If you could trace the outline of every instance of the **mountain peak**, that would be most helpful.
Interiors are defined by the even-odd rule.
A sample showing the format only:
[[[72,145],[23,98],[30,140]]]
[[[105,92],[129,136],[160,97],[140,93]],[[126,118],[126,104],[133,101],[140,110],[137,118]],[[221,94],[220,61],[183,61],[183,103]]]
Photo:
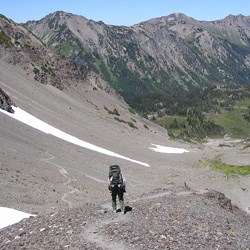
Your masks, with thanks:
[[[138,24],[143,24],[148,23],[156,25],[160,23],[165,23],[174,21],[183,20],[194,20],[193,18],[189,17],[182,13],[174,13],[172,14],[171,14],[167,16],[158,17],[150,19],[146,21],[140,23]]]

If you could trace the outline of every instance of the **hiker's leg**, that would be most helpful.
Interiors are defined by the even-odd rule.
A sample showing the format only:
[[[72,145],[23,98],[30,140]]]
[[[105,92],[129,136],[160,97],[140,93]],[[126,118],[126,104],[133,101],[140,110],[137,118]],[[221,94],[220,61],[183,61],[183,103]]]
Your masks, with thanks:
[[[112,207],[113,211],[116,211],[116,204],[112,199]]]
[[[125,210],[125,207],[123,195],[123,190],[124,189],[120,188],[119,187],[118,194],[120,205],[121,210],[124,214]]]
[[[113,211],[116,211],[117,208],[116,203],[117,189],[116,188],[112,188],[112,207]]]
[[[125,213],[125,207],[124,200],[120,200],[120,204],[121,212],[124,213]]]

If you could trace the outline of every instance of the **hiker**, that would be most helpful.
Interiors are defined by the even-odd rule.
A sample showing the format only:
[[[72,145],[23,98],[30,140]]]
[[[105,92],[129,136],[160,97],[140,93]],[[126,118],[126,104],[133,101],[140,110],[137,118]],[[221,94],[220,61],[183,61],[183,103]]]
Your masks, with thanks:
[[[115,212],[119,211],[117,209],[116,198],[118,195],[118,199],[119,199],[121,212],[126,213],[125,208],[124,199],[123,195],[125,191],[126,193],[126,181],[124,176],[122,175],[120,167],[117,165],[113,165],[109,167],[109,169],[108,188],[111,194],[112,198],[112,207],[114,212]]]

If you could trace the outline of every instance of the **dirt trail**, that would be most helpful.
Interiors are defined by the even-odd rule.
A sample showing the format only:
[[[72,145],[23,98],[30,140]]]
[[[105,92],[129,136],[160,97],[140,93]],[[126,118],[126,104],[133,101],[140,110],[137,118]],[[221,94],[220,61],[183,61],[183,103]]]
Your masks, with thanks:
[[[43,159],[40,160],[48,163],[58,168],[59,169],[59,173],[66,179],[66,182],[63,184],[71,191],[63,193],[63,197],[62,195],[61,200],[67,204],[68,204],[69,208],[72,208],[73,206],[71,201],[67,200],[67,198],[68,196],[77,192],[81,192],[70,185],[71,183],[76,181],[76,179],[68,176],[68,172],[65,169],[65,168],[60,165],[56,164],[51,162],[51,160],[55,159],[56,157],[51,154],[48,152],[47,152],[50,156],[50,157]]]
[[[63,184],[67,189],[67,191],[62,194],[61,200],[68,205],[69,208],[73,208],[73,205],[72,202],[67,198],[74,194],[77,193],[81,193],[81,191],[73,187],[72,183],[78,182],[77,181],[77,179],[70,176],[66,169],[61,164],[57,164],[52,162],[56,157],[50,153],[49,152],[45,152],[50,156],[48,158],[40,159],[42,161],[47,163],[48,164],[57,168],[61,176],[62,175],[64,177],[65,181]],[[87,174],[82,171],[82,174],[86,177],[98,183],[106,183],[106,182],[102,180],[91,176]]]
[[[103,235],[100,231],[102,227],[111,223],[119,223],[122,221],[128,220],[128,217],[125,216],[120,214],[115,217],[115,213],[111,218],[106,220],[95,222],[95,223],[88,226],[84,231],[82,235],[83,238],[89,242],[96,244],[97,246],[102,248],[103,249],[108,249],[113,250],[120,249],[118,250],[129,249],[121,242],[116,242],[112,241],[107,237]]]
[[[117,213],[113,213],[111,217],[108,219],[100,221],[95,222],[85,227],[82,233],[82,237],[89,242],[96,244],[96,245],[102,249],[113,250],[117,249],[121,250],[125,249],[129,249],[129,247],[125,245],[121,242],[116,241],[112,241],[105,235],[101,232],[102,227],[103,227],[109,224],[115,224],[130,220],[130,216],[128,216],[128,214]],[[130,200],[131,203],[138,202],[143,200],[147,200],[166,196],[187,196],[193,194],[203,194],[209,191],[207,190],[198,189],[194,190],[188,190],[189,188],[188,189],[187,187],[187,191],[180,191],[178,192],[168,191],[161,193],[151,194],[151,195]],[[111,212],[111,205],[110,203],[106,203],[101,206],[105,210],[103,211],[110,210]]]

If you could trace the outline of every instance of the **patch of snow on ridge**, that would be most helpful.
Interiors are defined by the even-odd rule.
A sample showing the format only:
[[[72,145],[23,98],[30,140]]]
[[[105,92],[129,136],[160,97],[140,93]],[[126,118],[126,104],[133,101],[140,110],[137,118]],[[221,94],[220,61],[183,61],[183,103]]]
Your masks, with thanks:
[[[1,229],[8,226],[12,225],[21,221],[22,219],[32,217],[30,216],[34,216],[34,215],[19,211],[11,208],[1,207],[0,208],[0,229]]]
[[[150,144],[156,147],[154,148],[149,148],[152,150],[156,152],[165,153],[177,154],[181,154],[186,152],[190,152],[188,150],[180,148],[167,147],[159,145],[154,144]]]
[[[1,112],[19,121],[28,125],[45,133],[50,134],[54,136],[63,140],[71,143],[100,153],[130,161],[150,168],[149,164],[135,160],[129,158],[113,152],[109,150],[100,147],[84,141],[68,134],[46,123],[35,117],[23,110],[17,107],[12,106],[13,110],[14,110],[14,114],[8,112],[1,109],[0,108],[0,112]]]

